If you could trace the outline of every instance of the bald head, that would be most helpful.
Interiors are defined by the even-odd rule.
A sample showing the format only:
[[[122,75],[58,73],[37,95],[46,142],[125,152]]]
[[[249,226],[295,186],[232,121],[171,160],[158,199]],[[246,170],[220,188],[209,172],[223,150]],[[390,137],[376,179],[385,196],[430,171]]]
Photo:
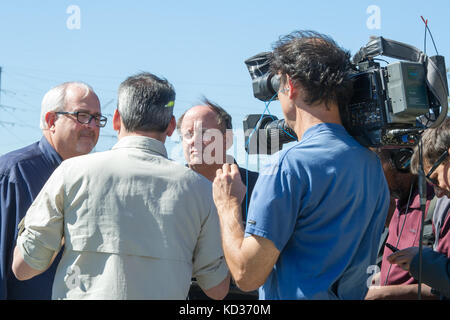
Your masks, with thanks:
[[[205,98],[201,102],[201,103],[189,109],[179,118],[177,126],[178,131],[180,131],[182,123],[186,114],[191,111],[196,112],[199,110],[203,110],[208,111],[207,109],[211,110],[216,117],[216,121],[223,133],[228,129],[232,130],[232,118],[223,108],[216,104]]]
[[[181,130],[184,121],[192,121],[193,119],[196,121],[200,121],[205,124],[207,124],[207,127],[213,128],[225,131],[225,128],[219,124],[218,114],[212,109],[206,105],[197,105],[187,110],[180,118],[178,124],[178,129]]]
[[[213,104],[201,104],[188,109],[179,119],[177,128],[183,143],[183,151],[186,161],[191,168],[201,173],[208,172],[205,176],[215,173],[216,167],[222,165],[226,160],[226,150],[232,145],[231,118],[225,110],[218,106]]]

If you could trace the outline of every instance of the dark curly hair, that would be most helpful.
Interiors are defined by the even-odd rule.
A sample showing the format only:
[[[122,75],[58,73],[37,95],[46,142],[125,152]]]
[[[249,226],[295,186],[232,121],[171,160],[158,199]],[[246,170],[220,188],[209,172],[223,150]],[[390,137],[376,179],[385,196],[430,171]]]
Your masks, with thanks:
[[[349,103],[353,93],[353,83],[349,76],[352,69],[349,52],[341,48],[329,37],[314,31],[307,30],[305,31],[296,31],[288,35],[282,37],[275,43],[273,55],[271,62],[271,71],[276,74],[281,72],[281,84],[285,83],[287,74],[292,80],[295,86],[300,85],[305,91],[304,102],[309,105],[324,102],[327,107],[329,102],[336,102],[340,108]]]

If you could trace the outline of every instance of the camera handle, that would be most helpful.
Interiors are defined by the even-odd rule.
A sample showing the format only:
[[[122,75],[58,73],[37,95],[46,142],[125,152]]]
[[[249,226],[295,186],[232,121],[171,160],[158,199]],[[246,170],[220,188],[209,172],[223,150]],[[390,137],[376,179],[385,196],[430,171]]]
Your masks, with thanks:
[[[410,45],[385,38],[381,37],[374,37],[363,47],[357,52],[353,58],[353,62],[356,64],[367,60],[372,60],[375,56],[382,55],[398,59],[422,63],[424,65],[426,72],[426,84],[438,101],[442,108],[438,118],[431,124],[430,128],[434,128],[438,126],[444,121],[447,116],[448,108],[448,85],[445,74],[445,65],[444,58],[438,55],[430,57],[420,50]]]

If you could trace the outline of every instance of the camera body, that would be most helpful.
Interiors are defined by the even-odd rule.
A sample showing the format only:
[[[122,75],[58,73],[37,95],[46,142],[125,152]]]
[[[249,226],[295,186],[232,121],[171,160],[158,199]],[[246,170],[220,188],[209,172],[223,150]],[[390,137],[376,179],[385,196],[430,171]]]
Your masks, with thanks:
[[[366,58],[355,65],[357,72],[352,75],[354,83],[354,92],[350,103],[340,110],[344,126],[352,136],[364,146],[373,147],[414,147],[419,141],[421,132],[428,127],[426,123],[430,121],[436,120],[436,116],[443,112],[439,109],[441,105],[427,84],[426,77],[426,66],[423,62],[399,61],[391,63],[384,67],[370,58]],[[445,73],[445,62],[443,56],[434,56],[429,58],[437,62],[444,80],[446,80]]]
[[[447,117],[448,99],[448,88],[444,57],[438,55],[429,57],[419,50],[403,43],[378,37],[373,39],[353,57],[353,69],[350,75],[353,81],[354,92],[350,104],[340,107],[340,114],[344,127],[362,145],[368,147],[409,148],[414,147],[419,141],[421,132],[427,128],[439,125]],[[272,124],[267,115],[259,115],[261,120],[254,124],[256,115],[244,118],[244,130],[246,137],[246,152],[251,153],[262,153],[271,154],[282,149],[282,144],[296,140],[295,134],[286,135],[287,127],[283,120],[273,119],[277,124]],[[280,81],[278,75],[272,75],[269,71],[271,52],[263,52],[245,61],[252,78],[254,96],[260,100],[265,101],[276,99]],[[396,61],[383,67],[373,58],[378,55],[384,55],[407,61]],[[279,148],[268,148],[250,147],[255,143],[259,146],[264,145],[263,139],[268,147],[276,144]],[[250,138],[252,127],[258,134],[256,138]],[[278,127],[280,140],[275,141],[275,131]]]
[[[283,119],[279,120],[276,116],[270,115],[250,114],[245,116],[243,122],[243,126],[245,137],[245,148],[248,154],[274,154],[282,149],[283,144],[297,140],[297,137],[294,131],[288,127]]]

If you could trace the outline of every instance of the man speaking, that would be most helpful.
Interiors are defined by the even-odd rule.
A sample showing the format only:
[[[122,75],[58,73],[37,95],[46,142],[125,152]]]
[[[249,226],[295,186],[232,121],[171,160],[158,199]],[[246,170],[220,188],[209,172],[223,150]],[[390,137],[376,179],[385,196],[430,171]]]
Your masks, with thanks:
[[[250,203],[245,234],[240,222],[240,204],[245,190],[235,165],[224,164],[223,168],[218,170],[213,186],[213,193],[220,219],[223,249],[228,266],[238,286],[244,290],[253,290],[259,287],[260,299],[363,299],[367,291],[368,266],[375,264],[378,246],[389,205],[389,192],[379,159],[350,136],[342,125],[339,107],[349,102],[352,94],[352,85],[349,75],[350,68],[349,53],[343,50],[329,37],[313,32],[307,31],[293,33],[280,39],[276,44],[271,64],[272,72],[281,76],[278,96],[286,123],[299,136],[299,142],[291,148],[275,155],[274,160],[260,172]]]

